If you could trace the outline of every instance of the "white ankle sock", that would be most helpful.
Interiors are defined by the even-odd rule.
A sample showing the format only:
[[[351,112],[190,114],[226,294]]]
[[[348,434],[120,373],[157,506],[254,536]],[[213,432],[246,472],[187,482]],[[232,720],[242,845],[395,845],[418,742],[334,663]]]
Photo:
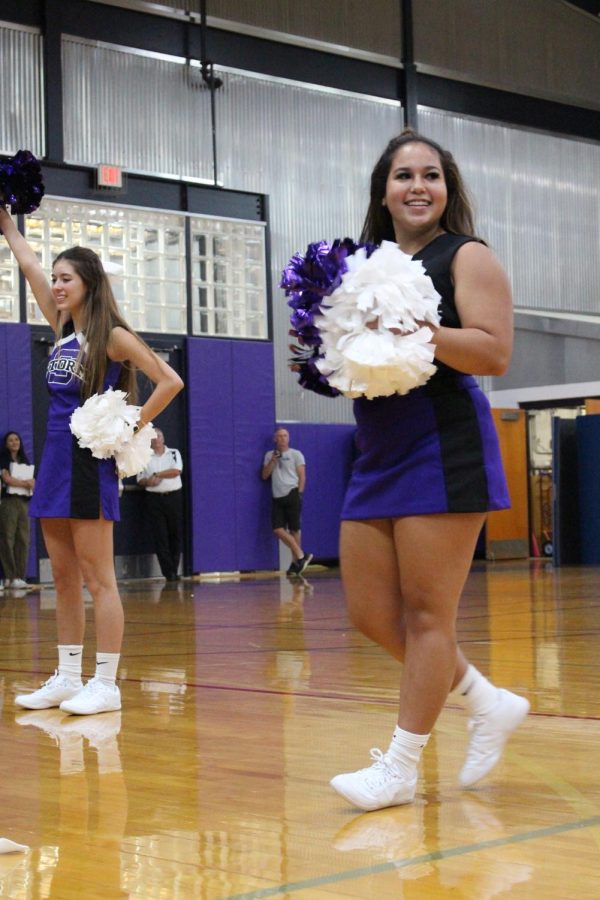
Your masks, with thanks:
[[[99,677],[102,682],[111,685],[115,684],[120,655],[119,653],[108,653],[96,652],[96,666],[95,677]]]
[[[466,673],[451,694],[452,697],[463,702],[469,715],[486,714],[494,707],[498,699],[498,689],[470,663]]]
[[[67,677],[76,682],[81,682],[83,645],[58,645],[59,662],[58,667],[59,674]]]
[[[415,773],[423,750],[429,738],[429,734],[425,735],[420,735],[408,732],[396,726],[386,755],[390,758],[401,772],[406,775],[412,777]]]

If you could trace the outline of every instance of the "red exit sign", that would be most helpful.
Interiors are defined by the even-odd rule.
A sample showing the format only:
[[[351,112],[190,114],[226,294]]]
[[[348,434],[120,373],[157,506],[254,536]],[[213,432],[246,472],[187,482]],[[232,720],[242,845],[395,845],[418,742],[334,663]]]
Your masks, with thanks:
[[[97,182],[98,186],[107,188],[120,189],[123,187],[123,176],[121,167],[115,165],[101,164],[97,168]]]

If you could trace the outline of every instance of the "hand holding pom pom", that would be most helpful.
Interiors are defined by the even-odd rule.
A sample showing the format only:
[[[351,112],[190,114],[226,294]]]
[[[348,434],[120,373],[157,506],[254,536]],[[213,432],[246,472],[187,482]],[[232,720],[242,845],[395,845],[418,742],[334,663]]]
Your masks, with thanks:
[[[152,439],[156,437],[156,431],[149,422],[133,434],[129,441],[123,444],[120,449],[115,451],[114,455],[119,477],[124,478],[138,474],[145,468],[153,454],[151,443]]]
[[[384,241],[378,249],[368,245],[357,245],[346,239],[334,242],[331,248],[323,242],[309,245],[306,257],[294,256],[284,271],[282,283],[293,311],[290,322],[301,346],[290,347],[293,354],[289,367],[300,373],[299,381],[302,386],[322,394],[373,397],[404,393],[425,383],[435,371],[431,326],[439,325],[438,304],[440,298],[421,263],[413,260],[393,242]]]
[[[5,162],[0,163],[0,200],[9,207],[14,215],[32,213],[38,208],[44,195],[45,189],[42,178],[41,166],[35,156],[29,150],[19,150],[14,156]]]
[[[94,394],[80,407],[73,412],[70,423],[70,429],[77,439],[80,447],[91,451],[93,456],[100,459],[115,457],[119,473],[123,477],[136,474],[144,468],[152,455],[151,440],[156,434],[151,424],[147,424],[136,433],[135,428],[139,418],[140,407],[127,404],[125,391],[109,389],[102,394]]]

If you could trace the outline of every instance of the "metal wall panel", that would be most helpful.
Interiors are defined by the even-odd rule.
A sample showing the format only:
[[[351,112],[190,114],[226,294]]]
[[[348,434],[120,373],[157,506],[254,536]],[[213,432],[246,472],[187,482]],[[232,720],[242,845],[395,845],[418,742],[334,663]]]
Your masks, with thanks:
[[[600,27],[591,14],[585,13],[564,0],[413,0],[415,58],[419,70],[473,83],[598,109],[600,105],[597,86],[600,81]],[[331,0],[328,4],[290,0],[264,0],[257,4],[246,0],[208,0],[208,22],[212,27],[268,37],[279,41],[320,48],[355,57],[376,57],[390,65],[397,65],[401,57],[401,1],[394,0]],[[100,0],[107,3],[175,17],[193,16],[198,21],[201,5],[200,0],[165,0],[160,4],[138,0]]]
[[[452,151],[476,201],[478,229],[507,267],[512,282],[516,308],[599,315],[600,308],[600,145],[517,129],[422,108],[418,111],[420,130]]]
[[[45,126],[43,104],[43,52],[41,35],[37,30],[20,28],[6,23],[0,23],[0,153],[13,154],[19,149],[30,149],[37,157],[45,156]]]
[[[415,59],[420,70],[433,71],[475,83],[534,96],[538,96],[600,109],[598,86],[600,82],[600,22],[559,0],[431,0],[415,0],[414,6]]]
[[[211,0],[208,7],[211,19],[242,23],[258,28],[307,39],[399,59],[401,52],[401,3],[397,0],[371,0],[367,3],[362,0],[330,0],[329,4],[315,3],[299,3],[294,0],[264,0],[260,3],[249,3],[245,0]]]
[[[66,37],[62,41],[65,161],[89,166],[108,161],[134,171],[212,181],[210,94],[202,82],[199,68],[186,65],[181,61],[153,55],[122,51],[108,46]]]
[[[218,155],[220,180],[229,188],[263,192],[269,195],[271,236],[273,316],[275,355],[276,406],[278,419],[320,422],[351,422],[350,403],[342,398],[324,398],[299,388],[287,368],[288,350],[289,309],[278,285],[283,267],[293,252],[304,251],[308,242],[345,236],[358,237],[366,210],[370,172],[387,141],[402,128],[400,105],[332,91],[313,89],[287,82],[256,78],[245,74],[218,70],[225,84],[218,94]]]

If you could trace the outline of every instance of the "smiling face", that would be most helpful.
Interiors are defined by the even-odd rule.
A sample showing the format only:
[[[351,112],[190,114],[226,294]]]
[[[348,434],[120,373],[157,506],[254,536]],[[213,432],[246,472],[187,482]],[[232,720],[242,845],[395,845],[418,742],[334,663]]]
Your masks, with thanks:
[[[15,433],[9,433],[6,438],[5,444],[7,449],[8,449],[13,457],[17,455],[20,449],[21,443],[19,436]]]
[[[394,230],[398,243],[418,237],[430,239],[438,232],[440,220],[446,207],[448,197],[446,184],[440,158],[434,149],[423,143],[415,141],[402,145],[393,157],[386,183],[386,191],[382,203],[387,207],[393,222]]]
[[[54,263],[52,274],[52,292],[59,312],[69,313],[74,322],[80,318],[88,292],[85,283],[72,264],[65,259],[59,259]]]

